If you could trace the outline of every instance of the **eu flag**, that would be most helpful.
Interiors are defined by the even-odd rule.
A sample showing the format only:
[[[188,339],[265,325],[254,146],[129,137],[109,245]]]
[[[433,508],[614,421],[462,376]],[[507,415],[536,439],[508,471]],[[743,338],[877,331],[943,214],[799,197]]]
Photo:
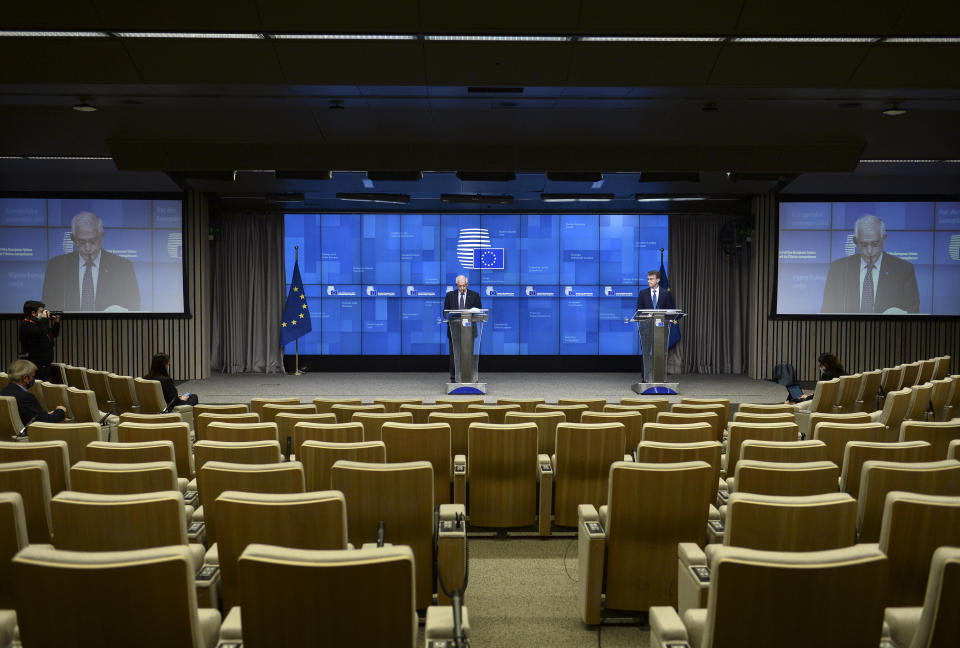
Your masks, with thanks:
[[[312,325],[306,297],[297,261],[295,263],[292,280],[284,308],[281,329],[280,343],[282,347],[312,331]]]
[[[681,335],[678,323],[675,321],[670,328],[670,334],[668,342],[668,348],[672,348],[680,339]],[[669,290],[669,286],[666,272],[664,264],[661,258],[661,265],[659,271],[661,275],[659,285],[663,290]]]
[[[473,267],[476,269],[504,269],[504,248],[475,248],[473,251]]]

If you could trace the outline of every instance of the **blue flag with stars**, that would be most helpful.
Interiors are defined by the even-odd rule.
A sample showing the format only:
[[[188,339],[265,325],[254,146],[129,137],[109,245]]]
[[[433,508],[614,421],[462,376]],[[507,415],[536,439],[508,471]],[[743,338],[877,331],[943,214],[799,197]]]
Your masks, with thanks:
[[[681,335],[678,322],[675,321],[670,328],[670,333],[668,343],[668,348],[672,348],[680,339]],[[670,290],[669,287],[665,266],[661,257],[661,263],[659,271],[661,275],[659,285],[663,290]]]
[[[312,331],[312,325],[306,297],[297,260],[294,267],[292,280],[284,308],[281,329],[280,343],[282,347]]]

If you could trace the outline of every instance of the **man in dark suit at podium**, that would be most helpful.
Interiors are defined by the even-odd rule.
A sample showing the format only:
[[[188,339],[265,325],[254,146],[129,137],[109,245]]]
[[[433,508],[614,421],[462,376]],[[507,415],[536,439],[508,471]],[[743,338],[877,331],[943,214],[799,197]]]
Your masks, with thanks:
[[[647,272],[649,288],[639,292],[636,310],[663,309],[677,309],[670,289],[664,290],[659,287],[661,275],[658,270],[651,270]]]
[[[468,278],[462,274],[456,278],[457,290],[451,291],[446,294],[443,308],[444,311],[453,310],[462,310],[474,308],[482,308],[480,293],[468,289]],[[447,335],[448,339],[450,382],[455,382],[455,375],[453,345],[451,333],[448,325]],[[472,327],[474,336],[476,336],[476,328]]]

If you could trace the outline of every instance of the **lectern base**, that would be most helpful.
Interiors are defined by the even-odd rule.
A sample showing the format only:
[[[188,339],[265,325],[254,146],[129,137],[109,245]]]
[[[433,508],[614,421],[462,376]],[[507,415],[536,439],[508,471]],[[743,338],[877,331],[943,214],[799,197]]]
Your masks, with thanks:
[[[487,388],[487,383],[446,383],[446,392],[448,395],[455,394],[467,394],[471,395],[482,394],[486,394]]]
[[[663,394],[670,395],[674,395],[678,393],[678,389],[679,383],[674,382],[670,383],[665,382],[663,383],[634,383],[631,388],[635,393],[643,395],[659,395]]]

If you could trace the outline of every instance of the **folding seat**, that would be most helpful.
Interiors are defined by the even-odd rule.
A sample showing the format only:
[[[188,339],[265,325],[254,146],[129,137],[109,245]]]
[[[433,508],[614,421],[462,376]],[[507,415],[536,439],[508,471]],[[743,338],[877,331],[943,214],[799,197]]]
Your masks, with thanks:
[[[960,497],[901,492],[888,492],[884,501],[879,540],[879,547],[890,559],[890,579],[886,605],[890,607],[922,606],[926,588],[930,562],[934,552],[940,546],[960,547]]]
[[[890,637],[896,645],[906,648],[949,648],[960,644],[960,616],[956,612],[960,607],[960,548],[943,546],[934,551],[930,566],[925,595],[922,607],[887,607],[884,620],[890,631]]]
[[[429,462],[421,461],[401,463],[367,463],[339,460],[332,467],[331,488],[344,494],[347,506],[347,525],[349,541],[356,546],[377,541],[379,522],[385,523],[385,541],[395,545],[409,545],[415,557],[416,575],[416,609],[423,609],[432,604],[436,583],[433,574],[435,561],[448,589],[462,587],[466,563],[465,513],[463,505],[443,504],[439,506],[439,521],[434,517],[433,484],[433,471]],[[462,515],[460,534],[447,536],[439,531],[443,521],[451,521]],[[435,545],[435,533],[440,534]]]
[[[434,502],[439,505],[451,503],[451,488],[454,475],[454,469],[451,451],[451,435],[450,426],[445,423],[386,423],[381,428],[382,440],[385,446],[387,459],[392,463],[401,463],[417,461],[428,461],[432,464],[434,481]],[[464,465],[458,473],[465,478],[465,457],[460,460]]]
[[[467,413],[469,405],[474,404],[483,404],[484,400],[482,396],[478,396],[474,397],[440,397],[436,398],[435,403],[438,405],[451,405],[453,413]]]
[[[277,427],[278,437],[281,447],[285,449],[289,438],[292,447],[296,424],[301,422],[308,423],[336,423],[336,416],[332,413],[327,413],[321,414],[315,413],[311,414],[309,413],[305,414],[286,412],[279,412],[274,418],[274,422]]]
[[[907,413],[911,398],[911,390],[907,388],[886,393],[883,409],[870,414],[871,422],[879,422],[884,424],[887,430],[887,441],[894,441],[898,440],[900,426]]]
[[[13,492],[21,495],[29,543],[48,543],[51,537],[52,525],[50,515],[50,502],[51,498],[49,472],[46,462],[41,460],[30,460],[4,463],[0,463],[0,492]]]
[[[504,405],[515,404],[520,406],[520,412],[535,413],[537,404],[545,404],[545,399],[541,398],[523,398],[501,397],[497,399],[497,405]]]
[[[331,411],[335,416],[338,423],[352,422],[352,416],[356,413],[386,413],[385,406],[381,404],[358,405],[336,404],[331,407]]]
[[[806,438],[812,438],[812,433],[818,424],[825,422],[833,423],[856,424],[870,423],[871,419],[869,414],[863,412],[845,413],[824,413],[816,412],[810,414],[810,433]]]
[[[175,453],[173,443],[168,440],[151,441],[127,443],[111,442],[93,442],[87,446],[87,461],[99,463],[115,463],[128,464],[162,462],[168,462],[175,463]],[[178,476],[177,482],[179,491],[184,492],[187,487],[188,478]]]
[[[794,411],[793,405],[788,403],[766,404],[755,404],[741,403],[737,409],[737,413],[752,414],[788,414],[792,415]]]
[[[677,545],[684,541],[704,545],[711,493],[716,484],[712,469],[705,461],[678,463],[650,463],[616,462],[610,467],[608,505],[598,510],[591,505],[580,505],[578,512],[578,606],[583,622],[592,625],[601,622],[601,597],[605,592],[605,610],[610,611],[645,611],[655,605],[676,605],[678,576],[676,565]]]
[[[593,397],[595,398],[557,398],[557,405],[571,405],[582,404],[587,405],[589,411],[602,412],[607,402],[605,398]]]
[[[72,387],[67,387],[67,395],[74,422],[94,422],[110,429],[107,433],[108,439],[116,436],[115,432],[119,422],[119,416],[102,411],[98,407],[95,393],[90,390],[79,390]]]
[[[22,495],[17,492],[0,492],[0,646],[8,646],[12,638],[15,616],[12,612],[17,597],[12,587],[12,558],[17,552],[28,544],[27,528]]]
[[[205,412],[196,414],[195,419],[195,424],[196,440],[207,440],[206,428],[213,422],[238,423],[260,423],[260,418],[258,414],[250,412],[242,413],[226,413]]]
[[[883,443],[887,437],[885,426],[881,423],[857,423],[853,424],[847,423],[821,422],[814,427],[813,439],[823,442],[827,447],[825,459],[842,467],[845,449],[848,442],[855,441],[874,443]]]
[[[722,450],[721,442],[711,440],[691,443],[668,443],[653,441],[641,441],[636,448],[636,455],[635,460],[639,463],[677,463],[693,461],[704,461],[710,465],[714,477],[710,500],[711,504],[710,518],[719,518],[719,513],[712,504],[717,501],[717,493],[720,486],[720,477]],[[723,487],[727,488],[724,481]]]
[[[66,384],[70,387],[80,390],[91,390],[87,379],[87,371],[84,367],[65,365]]]
[[[669,443],[692,443],[706,441],[716,441],[717,439],[715,431],[711,423],[705,421],[697,423],[644,423],[642,431],[642,440]]]
[[[281,413],[302,414],[316,414],[316,407],[312,404],[264,403],[260,409],[261,422],[274,422],[277,415]]]
[[[294,436],[292,452],[294,456],[299,456],[299,448],[305,441],[310,440],[335,443],[356,443],[364,440],[364,429],[362,424],[357,422],[345,423],[301,423],[294,425]]]
[[[537,453],[538,427],[532,422],[508,424],[472,423],[469,430],[467,461],[468,503],[471,525],[476,526],[501,528],[531,526],[536,522],[539,514],[539,530],[541,535],[549,535],[550,527],[549,511],[552,494],[552,470],[549,456]],[[537,497],[537,481],[541,482],[539,503]]]
[[[655,405],[624,405],[608,404],[604,406],[604,412],[616,413],[621,412],[638,412],[643,418],[643,423],[656,422],[656,418],[659,411]]]
[[[620,399],[620,405],[653,405],[657,408],[658,412],[664,412],[669,411],[670,403],[669,399],[664,397],[626,397]]]
[[[869,413],[879,409],[879,392],[881,384],[882,375],[880,370],[863,372],[863,379],[860,393],[857,398],[855,405],[855,411]]]
[[[907,410],[904,416],[904,420],[921,421],[927,420],[930,407],[930,397],[933,387],[932,383],[925,383],[914,386],[911,390],[910,398]]]
[[[65,407],[67,419],[73,419],[72,411],[67,393],[67,385],[63,384],[45,382],[37,379],[36,384],[40,385],[40,388],[43,394],[43,405],[46,410],[51,410],[59,406]]]
[[[454,412],[453,404],[437,403],[435,404],[423,404],[419,405],[413,404],[404,404],[400,406],[400,412],[410,412],[413,416],[413,423],[426,423],[428,419],[429,414],[433,412]]]
[[[396,413],[400,411],[400,406],[404,404],[422,404],[422,399],[416,398],[375,398],[372,403],[383,405],[386,413]]]
[[[783,648],[875,648],[880,644],[887,579],[887,558],[874,546],[856,545],[839,549],[809,552],[775,552],[728,546],[717,547],[710,564],[711,579],[707,607],[689,610],[681,617],[673,607],[656,607],[650,610],[650,647],[689,646],[693,648],[738,648],[773,645]],[[798,602],[803,602],[803,613],[798,613]]]
[[[248,545],[239,560],[241,606],[232,609],[224,622],[223,637],[242,641],[246,648],[290,648],[315,644],[320,636],[324,645],[339,646],[353,645],[373,648],[416,647],[417,636],[416,590],[419,586],[413,551],[405,545],[352,551],[293,550],[259,544]],[[448,612],[449,608],[430,607],[427,612],[426,644],[453,646],[452,636],[438,626],[436,611]],[[468,613],[463,607],[464,634],[469,636]],[[451,614],[440,614],[447,622]]]
[[[43,409],[48,411],[53,409],[53,407],[47,407],[43,392],[42,385],[43,381],[39,380],[35,380],[33,384],[29,389],[29,390],[37,399]]]
[[[759,423],[763,424],[772,423],[793,423],[797,420],[793,413],[762,413],[739,411],[734,414],[731,422],[744,423]]]
[[[200,470],[207,461],[215,461],[228,463],[259,464],[277,463],[282,462],[281,449],[277,441],[228,442],[216,441],[198,441],[194,446],[194,458],[196,470]]]
[[[810,414],[815,412],[832,413],[833,407],[836,402],[839,389],[839,377],[834,379],[817,382],[812,399],[794,405],[794,412],[795,420],[805,438],[810,436],[812,428],[809,420]]]
[[[960,460],[960,440],[954,440],[949,442],[947,453],[947,459],[953,459]]]
[[[930,444],[920,441],[895,443],[848,442],[845,448],[839,487],[841,491],[847,492],[855,498],[859,498],[861,478],[863,466],[868,460],[874,460],[896,462],[924,462],[930,460]]]
[[[503,424],[507,413],[514,412],[518,412],[522,411],[519,404],[505,404],[501,405],[487,404],[470,404],[467,409],[468,413],[486,413],[490,423]]]
[[[581,423],[586,424],[609,423],[619,423],[624,426],[626,443],[625,450],[626,454],[630,454],[642,440],[643,416],[638,412],[600,412],[588,411],[581,414]]]
[[[134,494],[168,490],[182,491],[178,478],[175,465],[169,461],[161,461],[141,463],[111,463],[87,461],[82,461],[73,465],[70,470],[72,490],[81,492],[105,494]]]
[[[57,440],[65,441],[68,449],[68,458],[71,464],[84,459],[86,455],[86,447],[90,442],[107,439],[107,428],[102,428],[98,423],[45,423],[35,422],[28,427],[29,442],[47,442]]]
[[[814,440],[794,441],[771,441],[750,439],[744,441],[741,445],[740,455],[741,459],[760,461],[784,463],[798,463],[827,460],[827,448],[823,442]]]
[[[17,436],[24,428],[24,424],[20,419],[18,407],[15,398],[8,396],[0,396],[0,438],[9,439]]]
[[[209,549],[218,539],[218,532],[215,502],[217,497],[225,491],[231,490],[260,493],[302,493],[305,487],[303,465],[296,461],[268,464],[245,464],[208,461],[198,473],[197,479],[201,505],[200,513],[206,526],[206,541]],[[200,515],[194,515],[195,520]]]
[[[895,367],[885,368],[881,370],[881,385],[880,387],[881,399],[880,407],[882,407],[886,393],[900,389],[900,384],[904,370],[904,365],[899,365]]]
[[[229,490],[221,493],[213,504],[217,509],[217,523],[220,530],[218,544],[218,563],[220,567],[223,609],[228,610],[240,604],[237,565],[241,554],[249,544],[259,543],[294,549],[347,549],[347,523],[346,502],[342,493],[329,490],[314,492],[283,494],[252,493]]]
[[[860,482],[860,492],[858,498],[858,542],[877,542],[880,538],[881,524],[886,495],[892,491],[947,496],[960,496],[960,462],[953,460],[905,463],[872,460],[864,462]]]
[[[221,616],[217,610],[197,607],[194,573],[190,548],[181,545],[119,552],[79,552],[58,550],[48,546],[27,546],[13,560],[14,585],[18,592],[17,613],[20,636],[25,646],[47,647],[62,646],[101,646],[129,644],[134,637],[136,646],[147,648],[174,646],[212,648],[216,646]]]
[[[901,390],[915,386],[919,377],[922,363],[919,361],[917,362],[904,364],[900,382],[897,388]]]
[[[712,580],[706,576],[712,555],[719,546],[735,546],[768,551],[821,551],[852,546],[855,542],[857,503],[848,493],[835,493],[807,496],[774,496],[740,492],[731,494],[729,502],[723,509],[724,519],[720,524],[710,523],[710,543],[703,549],[691,542],[678,545],[678,610],[682,616],[687,610],[707,607],[707,594]]]
[[[205,433],[205,440],[217,441],[245,442],[262,440],[279,441],[277,424],[272,422],[246,423],[241,423],[217,421],[208,424]]]
[[[780,496],[805,496],[827,494],[838,492],[837,486],[840,470],[834,463],[825,461],[790,463],[769,462],[741,459],[732,477],[726,480],[726,490],[720,490],[718,502],[722,503],[735,492],[741,492]]]
[[[60,439],[42,442],[36,441],[27,443],[21,442],[0,442],[0,463],[5,463],[21,461],[42,460],[47,464],[51,494],[55,495],[63,490],[69,490],[70,486],[69,475],[69,458],[67,442]]]
[[[941,380],[950,375],[951,363],[951,355],[945,355],[937,358],[932,378],[936,380]]]
[[[393,411],[395,412],[357,412],[352,415],[350,423],[361,423],[363,431],[362,435],[363,440],[372,441],[379,440],[381,436],[380,430],[384,424],[389,422],[406,423],[413,423],[413,414],[409,412]],[[402,403],[397,405],[398,409]]]
[[[357,398],[334,398],[318,397],[313,399],[313,403],[316,409],[317,413],[332,413],[332,407],[337,404],[350,405],[362,405],[362,400]],[[278,399],[277,403],[283,400],[282,399]]]
[[[677,414],[687,414],[716,413],[718,418],[717,423],[718,429],[723,430],[727,424],[727,417],[729,406],[718,403],[711,403],[695,404],[682,402],[672,404],[670,413]]]
[[[729,436],[726,446],[726,452],[723,467],[724,473],[728,476],[733,476],[740,453],[742,443],[747,440],[780,441],[795,441],[799,440],[797,424],[791,423],[765,423],[757,424],[734,422],[729,425]]]
[[[190,432],[186,423],[182,422],[149,424],[145,423],[129,423],[121,421],[118,431],[117,440],[122,443],[132,443],[148,441],[166,440],[173,443],[177,475],[189,480],[194,476],[193,457],[191,449]]]
[[[952,382],[949,394],[941,416],[941,420],[949,420],[953,418],[960,417],[960,375],[951,376]]]
[[[933,378],[938,358],[933,358],[920,361],[921,367],[915,384],[919,385],[931,381]]]
[[[333,443],[309,440],[304,442],[300,449],[298,460],[303,464],[307,491],[318,491],[331,489],[331,470],[336,461],[343,459],[349,461],[368,463],[386,463],[386,447],[382,440],[351,443]]]
[[[181,423],[185,422],[183,418],[180,414],[175,412],[162,414],[149,414],[128,412],[120,415],[120,423],[166,424],[171,423]]]
[[[903,442],[910,441],[926,441],[931,445],[930,456],[931,460],[947,458],[947,449],[952,440],[960,439],[960,417],[947,422],[921,421],[914,421],[906,420],[901,424],[899,441]]]
[[[833,413],[851,413],[856,411],[856,402],[861,392],[863,380],[863,373],[856,373],[849,375],[839,377],[839,382],[837,399],[833,407]]]
[[[713,438],[717,440],[721,439],[723,429],[720,425],[720,415],[716,412],[706,412],[702,411],[694,413],[668,412],[659,412],[657,416],[657,423],[666,424],[688,424],[702,422],[706,422],[710,424],[713,431]]]
[[[680,403],[686,405],[714,405],[718,404],[724,406],[723,414],[721,414],[721,426],[725,428],[729,421],[730,403],[730,398],[702,398],[682,397]]]
[[[137,377],[133,379],[134,387],[140,407],[140,412],[146,414],[157,414],[166,412],[169,405],[166,401],[159,381]],[[192,406],[178,402],[173,406],[173,411],[181,416],[182,420],[187,423],[192,431],[194,422]]]
[[[262,409],[264,404],[292,404],[297,405],[301,404],[299,397],[255,397],[250,399],[250,411],[256,414],[262,418],[263,413]]]
[[[598,508],[605,505],[608,492],[609,466],[614,462],[625,460],[625,430],[622,423],[562,423],[557,426],[557,451],[551,458],[554,476],[555,505],[553,509],[554,525],[572,527],[577,525],[577,507],[581,504],[589,504]]]
[[[56,362],[51,364],[51,382],[55,384],[68,385],[66,369],[67,364]]]
[[[116,408],[116,404],[110,390],[108,382],[108,372],[88,369],[86,373],[89,388],[95,392],[99,410],[120,414]]]
[[[948,377],[942,380],[937,380],[931,381],[932,388],[930,395],[929,419],[936,421],[944,421],[945,407],[948,401],[950,390],[954,380]]]
[[[535,412],[559,412],[564,414],[567,422],[579,423],[581,414],[589,409],[588,405],[580,403],[580,404],[561,405],[557,404],[539,404],[535,406]]]
[[[202,403],[193,406],[195,418],[202,414],[244,414],[250,412],[248,405],[243,403],[229,404],[219,404]]]
[[[451,452],[452,456],[467,454],[468,427],[474,422],[483,423],[489,422],[489,416],[484,412],[433,412],[428,417],[428,423],[444,423],[450,426]],[[516,413],[508,412],[506,416],[507,422],[511,422],[509,417],[519,414],[527,414],[522,412]],[[562,421],[562,415],[551,416],[547,414],[546,418],[554,420],[559,417]],[[368,436],[365,428],[365,440],[374,440],[379,437]],[[535,417],[539,415],[531,414],[526,416]],[[396,421],[399,422],[413,422],[412,421]]]

